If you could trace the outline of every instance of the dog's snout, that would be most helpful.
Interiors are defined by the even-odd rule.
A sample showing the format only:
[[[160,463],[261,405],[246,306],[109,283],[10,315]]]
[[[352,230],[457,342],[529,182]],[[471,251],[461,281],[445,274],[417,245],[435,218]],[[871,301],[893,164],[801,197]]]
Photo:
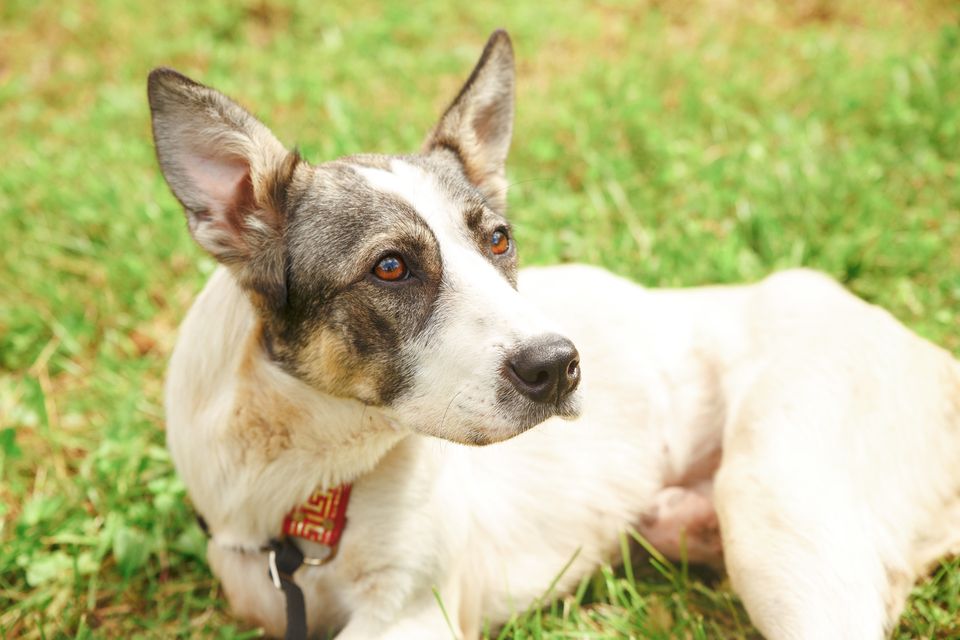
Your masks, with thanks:
[[[580,380],[579,354],[573,343],[565,337],[552,333],[522,347],[510,360],[507,367],[507,376],[518,391],[523,395],[537,403],[559,404],[576,389]]]

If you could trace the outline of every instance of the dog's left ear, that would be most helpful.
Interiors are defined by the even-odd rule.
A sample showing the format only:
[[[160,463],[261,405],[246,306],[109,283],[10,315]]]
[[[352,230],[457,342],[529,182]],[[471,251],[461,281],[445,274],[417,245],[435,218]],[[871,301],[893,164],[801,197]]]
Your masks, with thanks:
[[[286,256],[283,233],[286,222],[285,194],[297,167],[302,162],[297,154],[286,149],[261,122],[233,101],[217,91],[199,84],[171,69],[157,67],[148,76],[148,95],[157,155],[161,169],[173,193],[184,207],[190,232],[197,243],[219,261],[231,268],[255,305],[264,310],[277,310],[286,303]]]
[[[501,213],[505,211],[507,184],[505,173],[505,162],[511,141],[514,115],[514,88],[515,80],[513,51],[510,39],[505,29],[498,29],[490,36],[479,61],[460,93],[427,138],[421,150],[424,154],[443,148],[453,151],[458,157],[468,178],[479,190],[491,208]]]

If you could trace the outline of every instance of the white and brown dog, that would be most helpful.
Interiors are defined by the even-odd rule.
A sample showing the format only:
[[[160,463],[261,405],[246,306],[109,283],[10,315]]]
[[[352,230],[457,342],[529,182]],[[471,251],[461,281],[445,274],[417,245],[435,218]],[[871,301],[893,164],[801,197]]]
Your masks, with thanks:
[[[457,637],[478,639],[485,619],[495,626],[538,599],[577,553],[556,587],[563,593],[620,551],[620,531],[634,526],[667,556],[678,557],[682,529],[693,561],[723,562],[756,627],[770,639],[880,639],[895,625],[911,584],[937,558],[960,548],[960,365],[949,354],[914,335],[882,310],[861,301],[821,274],[791,270],[753,285],[653,292],[590,266],[517,270],[517,252],[505,213],[505,162],[512,133],[514,80],[512,48],[506,32],[496,31],[463,89],[415,156],[359,155],[313,166],[282,146],[265,126],[225,96],[166,68],[149,76],[149,98],[159,165],[186,213],[193,239],[221,263],[183,323],[165,388],[169,448],[199,513],[210,527],[209,560],[236,612],[279,636],[304,607],[310,635],[348,640],[450,638],[441,600]],[[286,565],[278,555],[305,555]]]

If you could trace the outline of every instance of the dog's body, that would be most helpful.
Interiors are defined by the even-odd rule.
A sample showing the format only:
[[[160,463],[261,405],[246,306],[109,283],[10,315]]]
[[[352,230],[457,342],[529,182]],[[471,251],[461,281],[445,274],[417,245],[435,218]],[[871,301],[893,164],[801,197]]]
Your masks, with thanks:
[[[262,125],[223,97],[168,70],[151,73],[150,95],[160,162],[199,243],[223,263],[188,315],[171,363],[167,390],[168,444],[198,510],[211,526],[210,561],[236,611],[279,635],[286,625],[284,596],[270,581],[263,544],[277,535],[283,516],[318,488],[352,483],[346,531],[332,561],[297,571],[312,634],[342,629],[337,638],[448,638],[451,631],[433,592],[435,586],[458,637],[477,638],[487,618],[495,626],[540,597],[576,554],[557,584],[557,593],[571,589],[601,561],[619,558],[620,531],[634,526],[667,555],[677,557],[683,528],[692,560],[724,563],[756,626],[770,638],[880,638],[895,622],[912,582],[939,556],[960,550],[960,363],[822,276],[805,270],[777,274],[756,285],[650,292],[596,268],[573,266],[526,270],[517,281],[516,252],[503,216],[505,181],[502,168],[512,127],[512,55],[505,33],[492,36],[476,70],[417,157],[356,156],[313,168],[283,150]],[[323,555],[317,544],[299,542],[306,555]]]

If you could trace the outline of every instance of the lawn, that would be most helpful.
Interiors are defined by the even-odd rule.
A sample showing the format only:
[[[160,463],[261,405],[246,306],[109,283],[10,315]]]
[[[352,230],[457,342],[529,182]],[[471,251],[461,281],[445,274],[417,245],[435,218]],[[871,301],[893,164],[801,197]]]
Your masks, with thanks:
[[[518,62],[518,112],[509,170],[511,210],[523,263],[594,262],[652,287],[752,281],[778,269],[801,265],[825,270],[866,300],[883,305],[914,330],[960,356],[960,9],[948,0],[859,2],[684,0],[516,2],[502,9],[485,2],[321,2],[257,0],[147,3],[134,0],[4,1],[0,5],[0,555],[0,638],[245,638],[259,635],[232,618],[204,561],[205,542],[164,446],[162,381],[178,323],[215,264],[194,245],[154,160],[145,93],[146,73],[165,64],[236,97],[314,163],[352,152],[412,152],[466,77],[492,28],[504,25],[513,36]],[[500,635],[512,638],[740,638],[757,636],[723,576],[638,558],[624,570],[603,569],[573,596],[520,617]],[[960,560],[945,559],[941,568],[915,588],[896,638],[960,638]]]

